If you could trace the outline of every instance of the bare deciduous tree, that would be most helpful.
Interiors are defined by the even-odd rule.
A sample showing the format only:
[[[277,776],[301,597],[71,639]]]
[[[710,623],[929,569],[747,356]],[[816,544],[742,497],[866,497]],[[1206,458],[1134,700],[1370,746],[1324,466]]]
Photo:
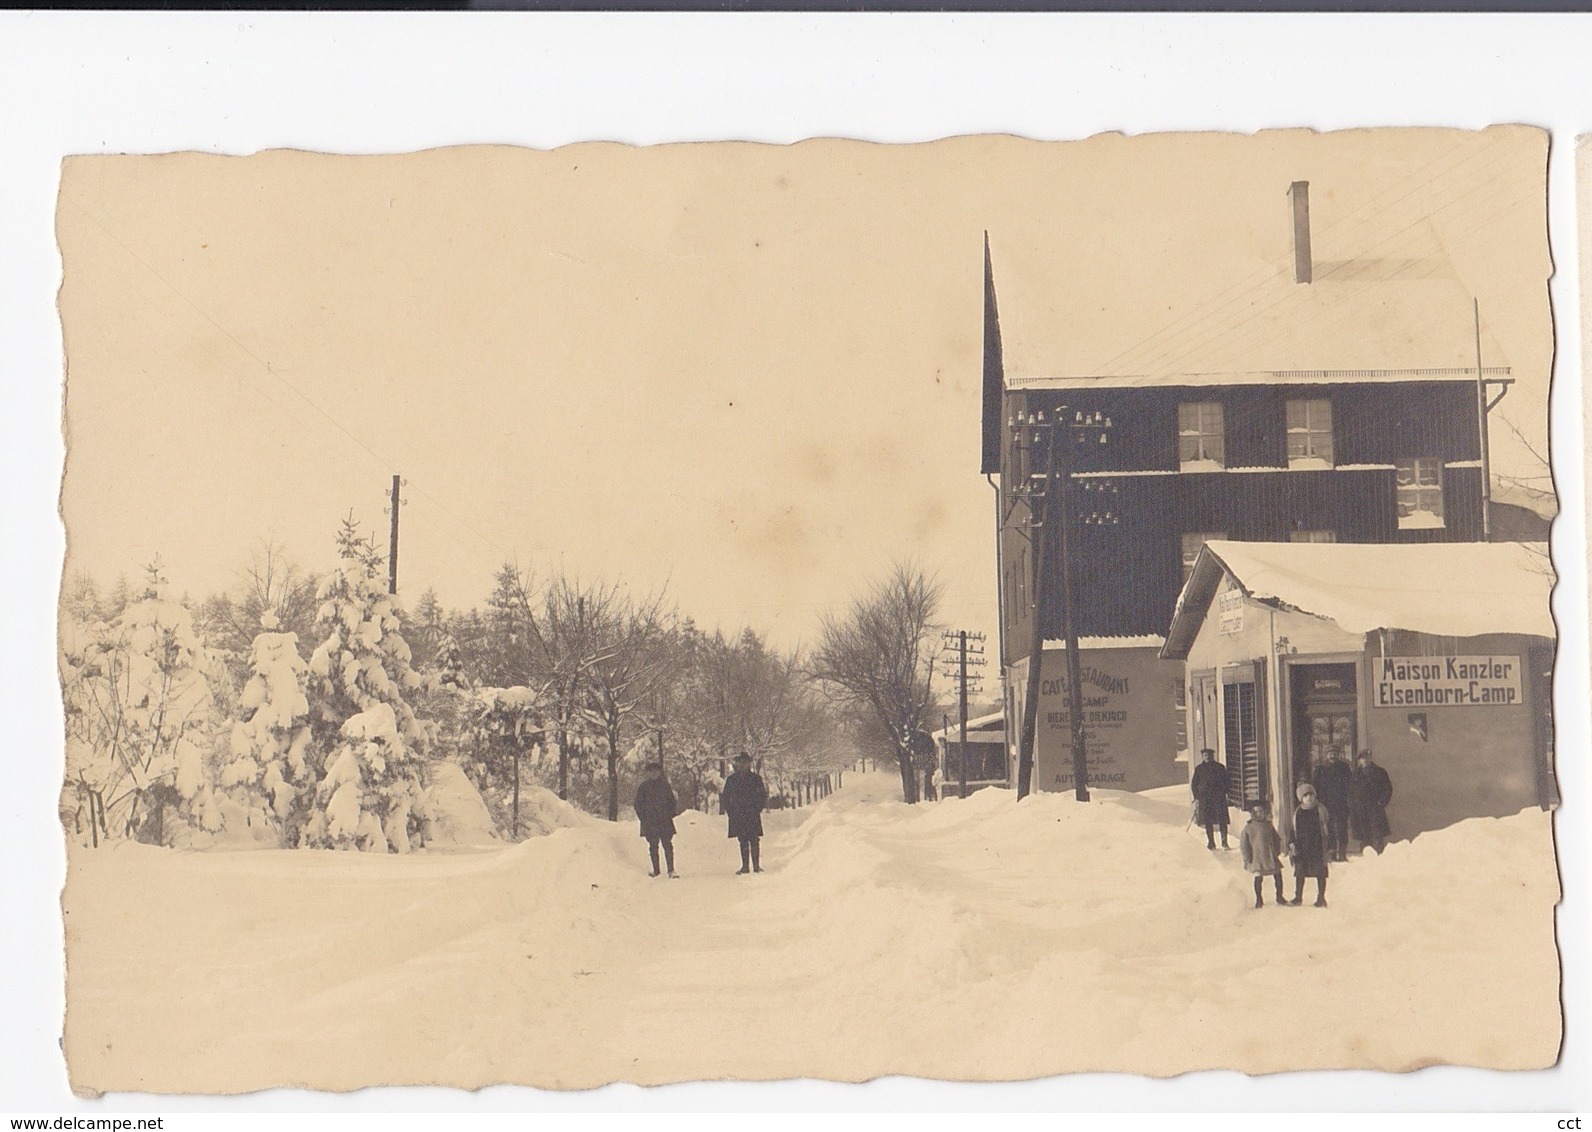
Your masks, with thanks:
[[[636,602],[615,585],[594,584],[582,595],[581,608],[590,632],[592,652],[584,673],[587,718],[598,728],[606,744],[608,783],[608,819],[617,822],[619,810],[619,758],[623,731],[630,717],[645,709],[660,684],[669,675],[669,616],[662,593]]]
[[[258,545],[248,564],[237,572],[237,582],[230,592],[212,595],[202,603],[196,614],[196,627],[208,646],[222,652],[241,675],[264,613],[273,613],[284,631],[297,633],[303,641],[311,638],[318,604],[317,595],[319,577],[300,568],[280,545],[267,540]]]
[[[938,648],[936,614],[943,587],[911,565],[898,563],[887,578],[854,602],[845,617],[826,616],[821,623],[819,643],[809,667],[810,676],[822,683],[838,706],[870,714],[888,735],[901,776],[904,801],[917,802],[920,795],[913,754],[931,725],[935,702],[932,681]]]

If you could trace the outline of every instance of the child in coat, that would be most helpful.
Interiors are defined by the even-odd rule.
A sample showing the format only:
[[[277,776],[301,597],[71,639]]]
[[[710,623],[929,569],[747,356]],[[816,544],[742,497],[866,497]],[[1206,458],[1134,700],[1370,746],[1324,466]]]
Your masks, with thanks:
[[[1293,813],[1293,838],[1288,848],[1293,861],[1295,877],[1295,892],[1290,904],[1296,906],[1301,905],[1306,877],[1314,877],[1316,881],[1316,907],[1326,908],[1325,889],[1327,880],[1330,836],[1327,810],[1319,801],[1314,787],[1308,783],[1298,785],[1296,792],[1300,803]]]
[[[1262,891],[1264,878],[1269,875],[1274,879],[1276,902],[1280,905],[1286,904],[1283,885],[1281,862],[1282,841],[1279,834],[1271,821],[1268,809],[1263,803],[1252,806],[1250,819],[1241,832],[1239,840],[1242,862],[1246,870],[1254,873],[1255,908],[1263,907]]]

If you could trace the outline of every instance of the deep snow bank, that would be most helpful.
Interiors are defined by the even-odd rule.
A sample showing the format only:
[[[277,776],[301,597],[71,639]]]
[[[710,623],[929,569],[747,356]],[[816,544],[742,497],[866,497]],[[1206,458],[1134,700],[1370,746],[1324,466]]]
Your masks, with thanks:
[[[96,1089],[232,1091],[288,1083],[347,1089],[370,1083],[525,1083],[559,1087],[719,1076],[864,1078],[886,1073],[994,1080],[1091,1069],[1169,1074],[1212,1066],[1264,1071],[1335,1066],[1410,1068],[1435,1061],[1525,1068],[1553,1061],[1560,1032],[1552,916],[1558,891],[1546,814],[1468,822],[1333,868],[1327,909],[1255,908],[1236,854],[1207,853],[1180,799],[1099,792],[1090,805],[1042,794],[1019,804],[999,790],[917,807],[869,800],[889,795],[877,781],[847,776],[847,787],[819,806],[766,816],[765,875],[742,878],[721,817],[688,812],[677,819],[680,880],[650,879],[635,823],[588,821],[488,853],[399,857],[304,852],[182,853],[131,846],[73,853],[66,901],[70,949],[67,1046],[78,1085]]]

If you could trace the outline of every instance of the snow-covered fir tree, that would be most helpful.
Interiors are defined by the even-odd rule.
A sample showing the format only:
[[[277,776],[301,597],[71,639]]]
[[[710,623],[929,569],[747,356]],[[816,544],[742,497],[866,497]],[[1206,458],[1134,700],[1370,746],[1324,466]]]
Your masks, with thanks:
[[[229,759],[221,769],[218,782],[224,818],[230,830],[247,829],[263,840],[267,834],[287,844],[295,841],[307,811],[304,802],[312,786],[307,754],[311,736],[306,688],[308,668],[298,649],[297,634],[281,631],[276,613],[267,610],[260,618],[263,631],[254,638],[249,661],[249,676],[239,697],[238,716],[229,733]]]
[[[453,635],[444,631],[438,640],[431,667],[438,684],[442,687],[463,691],[468,689],[469,681],[465,672],[462,650]]]
[[[308,694],[314,739],[313,792],[299,841],[305,845],[407,853],[423,821],[425,762],[434,738],[435,727],[417,717],[409,698],[423,688],[425,681],[411,666],[411,653],[401,633],[401,612],[381,575],[382,557],[351,520],[345,520],[338,538],[339,564],[322,583],[315,629],[324,636],[309,660]]]

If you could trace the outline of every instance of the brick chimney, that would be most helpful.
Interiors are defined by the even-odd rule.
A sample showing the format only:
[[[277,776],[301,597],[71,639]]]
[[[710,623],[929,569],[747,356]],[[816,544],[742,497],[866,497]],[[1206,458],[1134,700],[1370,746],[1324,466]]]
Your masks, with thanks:
[[[1313,279],[1309,210],[1309,182],[1297,181],[1291,184],[1289,191],[1292,203],[1294,250],[1294,271],[1296,283],[1309,284]]]

